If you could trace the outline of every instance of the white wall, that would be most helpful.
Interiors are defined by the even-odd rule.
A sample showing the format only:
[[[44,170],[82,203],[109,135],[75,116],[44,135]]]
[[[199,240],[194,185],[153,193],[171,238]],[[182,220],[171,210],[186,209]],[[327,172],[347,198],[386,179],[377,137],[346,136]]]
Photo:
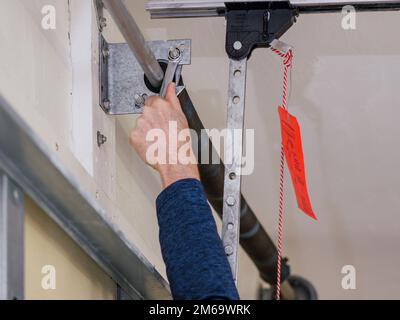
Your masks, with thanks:
[[[93,175],[93,151],[94,147],[93,142],[94,138],[93,125],[93,111],[91,107],[94,99],[93,90],[92,57],[92,40],[93,26],[96,22],[92,22],[92,4],[90,1],[70,0],[69,9],[70,41],[70,54],[72,66],[72,95],[70,135],[72,151],[90,175]]]

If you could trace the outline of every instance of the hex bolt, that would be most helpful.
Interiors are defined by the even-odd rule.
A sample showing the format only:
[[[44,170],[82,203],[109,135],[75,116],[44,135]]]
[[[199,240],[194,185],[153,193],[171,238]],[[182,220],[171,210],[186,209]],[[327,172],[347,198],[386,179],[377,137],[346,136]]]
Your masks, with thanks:
[[[107,137],[103,135],[99,130],[97,133],[97,141],[98,147],[100,147],[107,142]]]
[[[170,47],[169,54],[169,59],[171,60],[175,60],[179,58],[181,54],[181,51],[176,47],[172,47],[171,49]]]
[[[235,205],[236,203],[236,201],[234,197],[233,196],[229,196],[228,198],[227,196],[226,203],[229,205],[227,206],[231,206],[231,207]]]

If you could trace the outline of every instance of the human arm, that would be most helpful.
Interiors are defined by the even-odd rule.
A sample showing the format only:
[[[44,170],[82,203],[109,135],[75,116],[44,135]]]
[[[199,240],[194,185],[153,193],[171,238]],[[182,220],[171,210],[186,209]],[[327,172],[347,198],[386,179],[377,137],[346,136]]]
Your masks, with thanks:
[[[157,200],[157,213],[160,230],[160,241],[163,258],[165,262],[173,296],[176,299],[235,299],[239,298],[222,244],[217,232],[216,226],[202,186],[199,180],[199,173],[196,163],[181,163],[179,157],[177,163],[155,163],[148,159],[148,149],[150,144],[146,139],[147,133],[154,128],[160,129],[165,132],[168,138],[170,129],[169,122],[175,121],[177,130],[184,130],[188,128],[187,122],[175,93],[175,87],[170,84],[165,101],[156,97],[152,97],[146,101],[144,113],[138,120],[137,126],[131,135],[131,143],[142,159],[159,172],[164,189]],[[183,144],[178,142],[175,148],[170,148],[169,142],[159,151],[167,153],[169,159],[170,152],[176,152]]]

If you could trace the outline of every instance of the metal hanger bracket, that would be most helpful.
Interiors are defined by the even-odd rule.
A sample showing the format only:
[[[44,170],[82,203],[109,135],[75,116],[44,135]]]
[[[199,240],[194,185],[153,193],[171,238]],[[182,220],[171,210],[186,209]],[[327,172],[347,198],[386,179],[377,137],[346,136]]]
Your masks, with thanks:
[[[145,97],[157,94],[145,79],[144,72],[127,44],[123,43],[109,43],[100,35],[100,56],[99,60],[100,94],[100,104],[103,110],[108,114],[112,115],[133,114],[142,113],[144,104]],[[169,53],[171,48],[179,48],[181,55],[179,66],[188,65],[191,63],[191,40],[187,39],[182,40],[154,41],[146,42],[159,62],[167,64]],[[181,91],[183,87],[178,85],[177,92]]]
[[[145,100],[148,96],[157,94],[164,88],[155,88],[151,85],[151,81],[146,78],[144,70],[147,65],[143,63],[144,52],[151,52],[154,57],[152,63],[158,67],[157,62],[161,65],[161,70],[163,66],[167,69],[168,64],[176,63],[174,74],[171,79],[177,81],[177,95],[184,89],[183,85],[179,82],[182,66],[191,64],[191,39],[145,41],[132,17],[126,14],[127,10],[123,2],[117,1],[111,1],[94,0],[94,4],[96,12],[99,35],[99,103],[101,107],[106,114],[112,115],[135,114],[142,113]],[[107,25],[107,21],[103,14],[104,9],[111,10],[110,14],[122,14],[125,20],[123,24],[129,25],[129,30],[125,30],[131,43],[108,43],[101,33]],[[171,52],[179,52],[179,61],[171,61]],[[133,52],[132,48],[133,44],[139,52],[142,62],[137,58]],[[134,45],[131,41],[135,41]]]

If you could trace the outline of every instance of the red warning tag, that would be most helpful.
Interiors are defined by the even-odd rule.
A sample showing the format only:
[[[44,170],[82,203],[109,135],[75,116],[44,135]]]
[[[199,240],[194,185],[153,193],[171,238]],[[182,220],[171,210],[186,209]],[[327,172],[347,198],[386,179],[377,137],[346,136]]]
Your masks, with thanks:
[[[300,128],[296,118],[293,116],[283,108],[279,107],[278,109],[280,118],[282,141],[286,162],[288,166],[297,199],[298,207],[305,213],[312,218],[317,220],[312,208],[307,189],[306,178],[304,164],[304,160],[302,148],[301,135]]]

